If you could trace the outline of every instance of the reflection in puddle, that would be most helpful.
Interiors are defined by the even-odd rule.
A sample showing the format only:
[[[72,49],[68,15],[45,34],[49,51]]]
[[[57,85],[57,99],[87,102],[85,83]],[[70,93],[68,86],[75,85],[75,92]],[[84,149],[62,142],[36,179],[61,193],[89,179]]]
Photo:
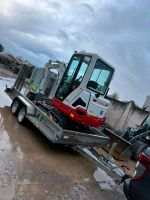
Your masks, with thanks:
[[[15,163],[13,159],[13,155],[11,155],[12,149],[13,149],[12,145],[10,141],[10,139],[6,131],[4,129],[3,131],[0,129],[0,166],[0,198],[3,199],[12,200],[15,195],[15,184],[17,171],[16,173],[16,167]]]
[[[22,152],[20,147],[18,145],[17,150],[18,157],[20,160],[21,163],[22,161],[24,156],[23,152]]]
[[[115,183],[111,177],[105,172],[101,169],[99,168],[97,168],[97,169],[94,174],[95,175],[93,175],[96,180],[99,184],[102,190],[107,190],[105,189],[109,190],[113,190],[116,184]]]
[[[6,111],[7,111],[7,108],[5,106],[4,108],[0,108],[0,199],[10,200],[14,199],[15,195],[18,177],[18,171],[17,166],[21,168],[21,166],[24,155],[20,147],[18,146],[14,146],[14,145],[11,140],[12,139],[9,134],[9,131],[7,130],[11,130],[12,132],[14,128],[14,125],[12,121],[10,120],[9,116]]]
[[[7,135],[6,131],[1,131],[0,129],[0,150],[3,151],[7,150],[7,153],[9,151],[10,152],[12,147],[11,142],[10,144],[8,133]]]

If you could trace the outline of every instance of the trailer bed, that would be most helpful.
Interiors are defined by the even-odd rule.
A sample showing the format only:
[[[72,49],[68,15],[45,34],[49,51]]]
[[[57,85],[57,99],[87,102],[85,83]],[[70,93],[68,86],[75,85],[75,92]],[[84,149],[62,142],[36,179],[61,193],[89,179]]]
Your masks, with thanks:
[[[93,134],[89,134],[81,132],[74,131],[63,129],[54,121],[47,116],[40,108],[36,106],[34,102],[30,101],[26,96],[22,94],[14,88],[7,88],[5,91],[6,93],[12,100],[17,99],[25,106],[27,107],[27,109],[26,118],[34,125],[50,140],[54,143],[69,145],[78,145],[89,146],[102,147],[106,147],[109,143],[109,137],[105,136],[102,132],[97,130],[97,133],[93,128]]]

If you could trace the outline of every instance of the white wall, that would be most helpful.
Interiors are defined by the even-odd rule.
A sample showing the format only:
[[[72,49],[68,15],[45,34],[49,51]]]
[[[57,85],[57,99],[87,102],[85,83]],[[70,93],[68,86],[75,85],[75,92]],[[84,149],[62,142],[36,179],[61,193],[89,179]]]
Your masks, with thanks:
[[[148,114],[148,112],[138,107],[137,107],[133,101],[127,102],[122,102],[114,99],[110,99],[111,103],[106,115],[106,123],[113,128],[117,130],[126,130],[128,126],[129,127],[137,127],[137,125],[140,125],[142,121],[143,121]]]

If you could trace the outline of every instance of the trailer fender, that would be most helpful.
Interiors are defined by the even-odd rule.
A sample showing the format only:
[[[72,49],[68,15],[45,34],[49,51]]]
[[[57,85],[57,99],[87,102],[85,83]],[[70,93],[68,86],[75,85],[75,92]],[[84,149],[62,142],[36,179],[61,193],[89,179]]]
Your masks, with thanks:
[[[20,102],[20,106],[23,105],[25,106],[27,111],[27,115],[35,115],[35,110],[33,106],[32,107],[32,103],[31,105],[23,96],[18,96],[14,98],[13,101],[13,103],[16,99],[17,100]]]

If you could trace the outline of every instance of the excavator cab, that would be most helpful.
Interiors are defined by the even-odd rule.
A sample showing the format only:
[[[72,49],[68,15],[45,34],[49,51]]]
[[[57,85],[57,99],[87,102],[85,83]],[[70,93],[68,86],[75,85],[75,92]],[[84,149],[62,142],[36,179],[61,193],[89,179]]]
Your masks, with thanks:
[[[100,125],[104,122],[106,110],[110,102],[104,98],[108,90],[109,85],[114,73],[114,68],[108,64],[97,55],[96,54],[81,52],[75,52],[69,62],[58,88],[54,99],[52,99],[52,104],[56,107],[63,113],[78,123],[81,123],[87,126],[92,126],[96,127]]]

